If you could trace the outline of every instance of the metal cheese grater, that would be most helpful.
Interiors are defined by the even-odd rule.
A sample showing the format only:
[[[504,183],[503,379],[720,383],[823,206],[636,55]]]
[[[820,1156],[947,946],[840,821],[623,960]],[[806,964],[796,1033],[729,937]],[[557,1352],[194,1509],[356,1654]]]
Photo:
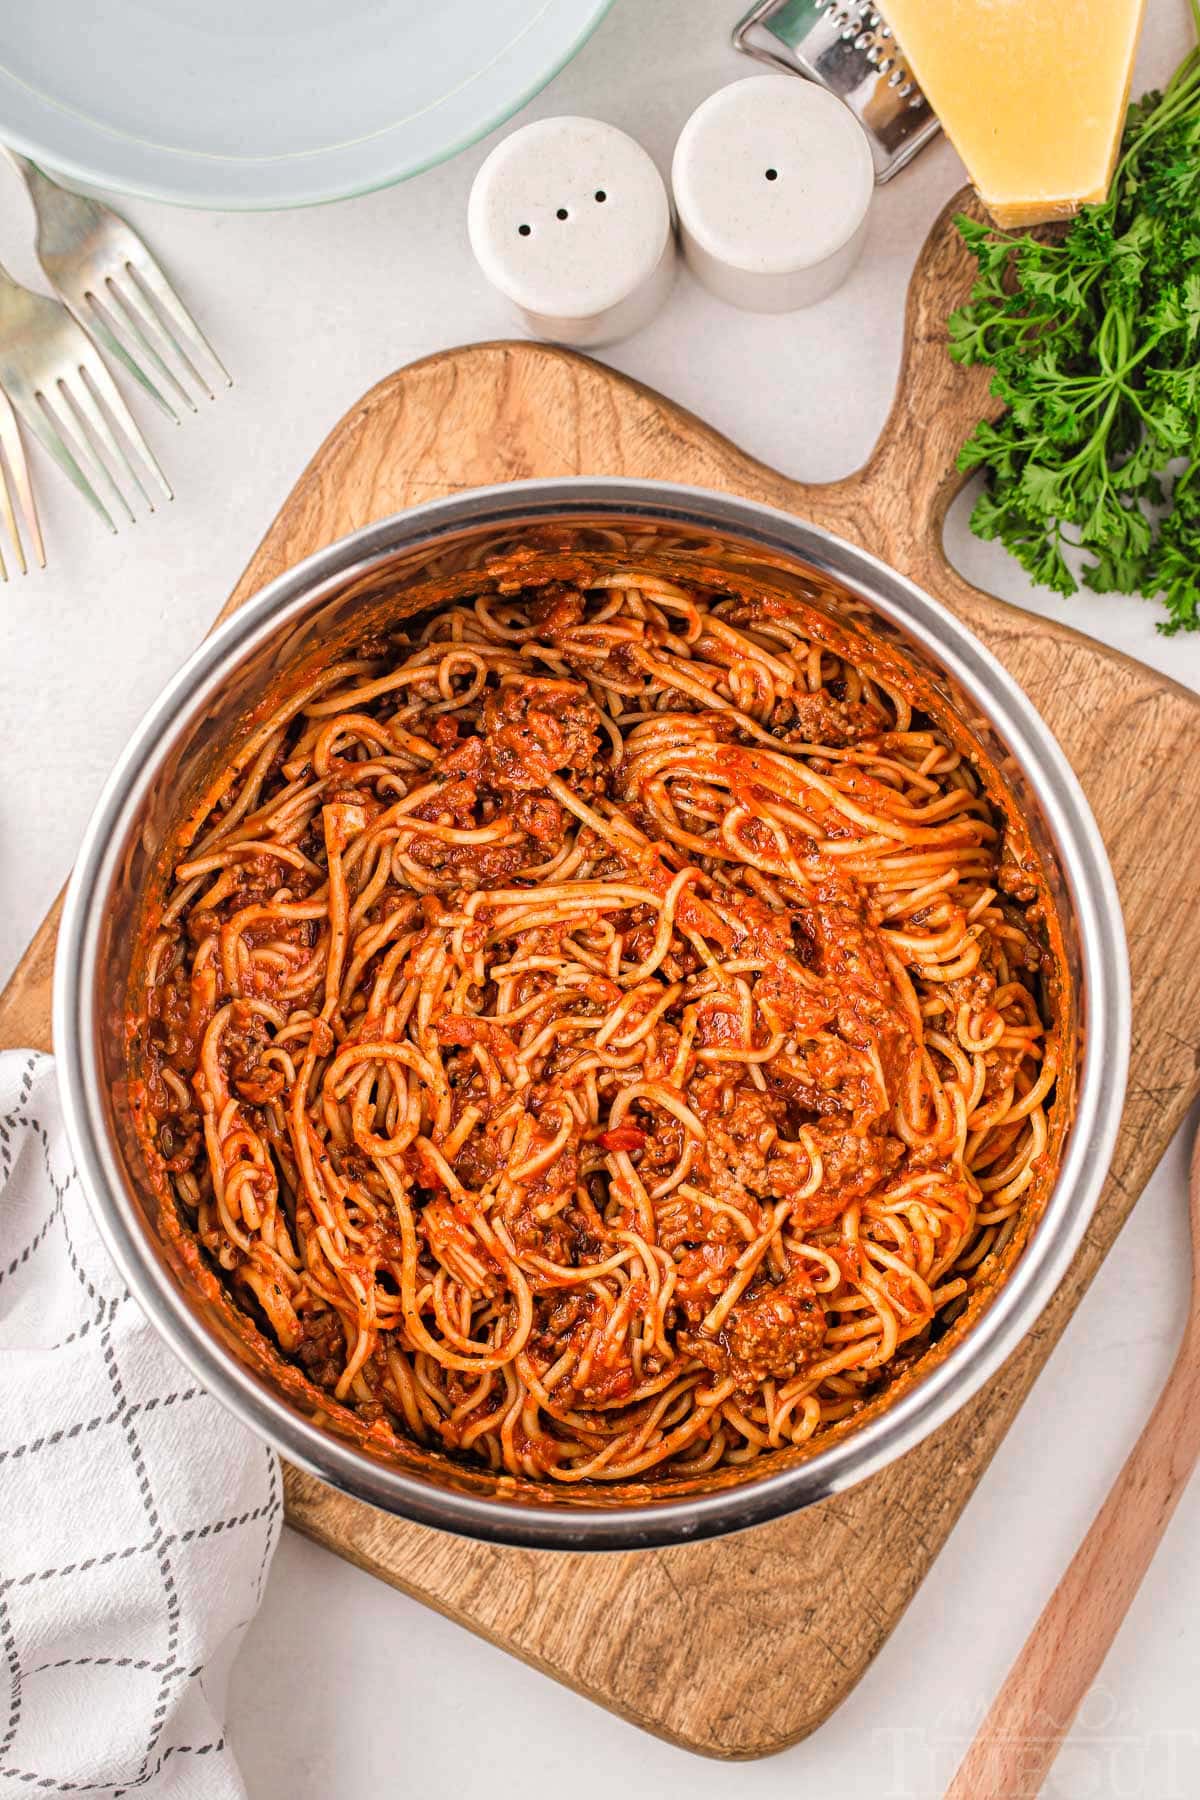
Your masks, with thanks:
[[[866,131],[879,184],[888,181],[923,148],[940,129],[937,117],[916,82],[881,11],[864,0],[759,0],[734,28],[733,43],[738,50],[818,82],[847,104]]]

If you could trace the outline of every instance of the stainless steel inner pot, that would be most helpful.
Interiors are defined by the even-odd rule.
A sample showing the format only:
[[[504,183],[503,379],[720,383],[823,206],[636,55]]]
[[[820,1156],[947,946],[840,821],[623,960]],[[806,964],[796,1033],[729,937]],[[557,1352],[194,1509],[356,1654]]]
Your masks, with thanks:
[[[296,1464],[375,1505],[436,1527],[505,1543],[552,1548],[627,1548],[686,1541],[746,1527],[815,1502],[881,1469],[946,1420],[1001,1364],[1048,1300],[1084,1233],[1106,1172],[1122,1108],[1130,1032],[1129,974],[1118,897],[1099,832],[1068,762],[1024,695],[992,655],[942,606],[871,556],[783,513],[716,493],[660,483],[585,478],[519,483],[479,490],[417,508],[346,537],[272,583],[211,636],[184,666],[140,725],[108,782],[85,836],[59,931],[53,1029],[68,1130],[79,1173],[116,1264],[151,1320],[193,1374],[237,1416]],[[620,533],[636,565],[693,563],[766,585],[870,626],[931,680],[992,756],[1039,846],[1058,893],[1073,978],[1075,1068],[1058,1178],[1021,1257],[962,1337],[941,1347],[898,1396],[800,1452],[782,1452],[679,1484],[549,1487],[469,1468],[417,1449],[401,1463],[381,1460],[284,1395],[231,1334],[218,1312],[184,1291],[154,1232],[155,1201],[122,1106],[124,1010],[139,906],[155,878],[165,837],[186,799],[283,673],[321,648],[353,644],[370,624],[417,609],[431,582],[446,582],[513,542],[600,549]]]

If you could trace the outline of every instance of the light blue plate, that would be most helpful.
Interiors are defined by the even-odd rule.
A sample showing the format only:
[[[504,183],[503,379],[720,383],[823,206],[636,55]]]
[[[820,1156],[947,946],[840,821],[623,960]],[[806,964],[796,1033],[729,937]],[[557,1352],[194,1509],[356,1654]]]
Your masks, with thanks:
[[[82,182],[191,206],[224,209],[288,207],[336,200],[395,182],[448,157],[504,121],[559,70],[595,28],[613,0],[33,0],[0,7],[0,138],[50,168]]]

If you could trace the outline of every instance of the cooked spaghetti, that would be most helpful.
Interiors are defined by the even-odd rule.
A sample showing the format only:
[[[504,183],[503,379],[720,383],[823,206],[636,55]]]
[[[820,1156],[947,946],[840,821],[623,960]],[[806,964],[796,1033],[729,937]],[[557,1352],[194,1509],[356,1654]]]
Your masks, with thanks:
[[[1058,1044],[1040,1000],[1048,955],[1036,872],[959,738],[884,673],[821,640],[801,610],[776,599],[695,590],[619,567],[582,581],[460,600],[307,680],[223,770],[193,818],[147,958],[140,1119],[149,1153],[220,1280],[306,1381],[371,1428],[521,1476],[570,1483],[698,1473],[802,1442],[858,1410],[935,1341],[1009,1237],[1046,1157]]]

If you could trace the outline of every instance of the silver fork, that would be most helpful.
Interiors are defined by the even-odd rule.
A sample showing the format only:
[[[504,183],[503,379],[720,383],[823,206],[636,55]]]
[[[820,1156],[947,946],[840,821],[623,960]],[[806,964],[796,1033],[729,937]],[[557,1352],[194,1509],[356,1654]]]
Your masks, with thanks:
[[[3,461],[0,465],[0,504],[21,572],[28,573],[28,563],[16,514],[16,504],[20,505],[26,533],[39,566],[44,568],[46,559],[38,515],[17,419],[7,395],[0,388],[0,449],[3,453]],[[0,579],[8,581],[8,569],[2,552],[0,552]]]
[[[82,326],[139,381],[173,420],[179,421],[171,396],[196,412],[192,388],[212,399],[212,381],[231,387],[230,376],[138,235],[118,214],[99,202],[62,188],[28,159],[10,149],[9,156],[24,179],[36,212],[37,227],[36,250],[48,280]]]
[[[112,531],[117,529],[100,492],[114,498],[132,523],[136,515],[127,491],[132,487],[153,512],[152,500],[129,448],[155,477],[168,499],[172,491],[89,337],[64,306],[19,284],[0,266],[0,382],[22,419]]]

